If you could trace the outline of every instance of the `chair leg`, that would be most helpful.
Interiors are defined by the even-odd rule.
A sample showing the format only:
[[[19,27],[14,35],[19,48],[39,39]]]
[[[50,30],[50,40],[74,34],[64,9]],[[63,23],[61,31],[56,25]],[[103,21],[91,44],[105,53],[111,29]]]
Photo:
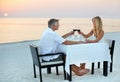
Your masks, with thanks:
[[[42,82],[42,73],[40,72],[42,72],[39,66],[39,74],[40,82]]]
[[[70,74],[69,75],[66,71],[66,79],[70,81],[69,82],[73,81],[72,80],[72,64],[71,66],[70,64],[69,69]]]
[[[36,78],[36,73],[35,64],[33,64],[34,74],[34,78]]]
[[[104,61],[103,64],[103,75],[106,76],[108,75],[108,61]]]
[[[100,62],[98,62],[98,68],[100,68]]]
[[[112,70],[113,64],[113,62],[111,62],[110,65],[110,72],[112,72],[113,68]]]
[[[92,63],[92,69],[91,74],[94,74],[94,63]]]
[[[66,79],[66,75],[65,66],[63,66],[64,76],[65,81]]]
[[[72,65],[70,65],[70,77],[69,81],[72,81]]]
[[[48,67],[47,69],[47,73],[50,74],[51,72],[51,67]]]
[[[58,66],[56,66],[56,74],[59,75],[58,68]]]

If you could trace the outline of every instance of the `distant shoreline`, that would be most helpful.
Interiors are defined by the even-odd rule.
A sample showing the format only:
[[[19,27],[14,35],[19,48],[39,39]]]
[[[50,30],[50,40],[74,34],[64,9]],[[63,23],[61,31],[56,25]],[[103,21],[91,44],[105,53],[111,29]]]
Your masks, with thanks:
[[[28,42],[39,41],[41,39],[36,39],[34,40],[26,40],[20,41],[10,42],[0,43],[0,45],[8,44],[21,43]],[[106,32],[108,33],[104,33],[106,34],[119,33],[120,33],[120,32]]]
[[[47,23],[49,19],[50,18],[3,18],[1,19],[0,17],[0,43],[7,43],[23,41],[35,40],[40,39],[43,32],[48,26]],[[62,36],[63,35],[68,32],[69,32],[76,28],[76,29],[80,29],[82,32],[86,33],[90,32],[93,27],[92,21],[91,18],[60,18],[60,25],[59,30],[55,31]],[[105,33],[114,32],[120,32],[120,19],[104,19],[103,17],[102,22],[103,20],[103,29]]]

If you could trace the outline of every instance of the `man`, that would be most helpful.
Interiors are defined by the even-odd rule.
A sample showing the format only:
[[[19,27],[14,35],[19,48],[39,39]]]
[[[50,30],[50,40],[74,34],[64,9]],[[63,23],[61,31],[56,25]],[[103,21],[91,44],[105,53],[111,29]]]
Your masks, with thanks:
[[[71,41],[64,39],[67,37],[75,33],[73,32],[75,31],[72,31],[62,36],[61,36],[57,33],[54,31],[58,30],[60,25],[59,24],[59,20],[57,19],[50,19],[48,22],[48,27],[44,32],[40,40],[40,50],[41,54],[45,54],[50,53],[60,52],[59,49],[59,45],[63,44],[67,45],[78,44],[84,43],[86,42],[78,41]],[[88,70],[82,70],[80,73],[79,68],[79,66],[78,68],[75,64],[74,66],[73,64],[72,69],[77,75],[82,75],[88,72]],[[60,59],[60,55],[55,56],[43,57],[43,61],[48,61],[59,60]]]

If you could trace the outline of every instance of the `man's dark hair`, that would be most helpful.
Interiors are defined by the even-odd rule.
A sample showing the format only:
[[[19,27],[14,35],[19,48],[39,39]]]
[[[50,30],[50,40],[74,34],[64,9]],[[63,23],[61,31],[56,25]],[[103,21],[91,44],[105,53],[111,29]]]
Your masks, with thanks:
[[[48,22],[48,27],[52,27],[51,26],[56,24],[59,20],[57,19],[50,19]]]

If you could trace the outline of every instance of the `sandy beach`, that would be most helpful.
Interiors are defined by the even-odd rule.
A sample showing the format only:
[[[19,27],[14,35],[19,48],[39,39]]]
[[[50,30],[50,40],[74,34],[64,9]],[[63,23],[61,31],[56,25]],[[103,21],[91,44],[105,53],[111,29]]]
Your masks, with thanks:
[[[0,82],[39,82],[39,73],[37,68],[37,76],[36,80],[33,76],[32,59],[29,47],[29,44],[33,44],[31,43],[37,44],[38,42],[38,40],[35,40],[31,41],[23,41],[19,42],[11,43],[0,44],[0,66]],[[93,75],[91,75],[91,72],[83,76],[76,76],[73,72],[73,77],[72,82],[120,82],[119,73],[120,75],[120,69],[119,71],[120,65],[119,59],[120,57],[120,40],[119,35],[120,37],[120,32],[108,32],[110,33],[105,33],[104,39],[105,38],[110,39],[114,39],[116,41],[114,55],[114,59],[113,72],[111,73],[109,72],[107,77],[104,77],[102,74],[102,68],[100,69],[95,68],[95,74]],[[59,67],[59,72],[61,74],[57,76],[55,71],[54,69],[56,68],[52,68],[52,74],[49,74],[49,76],[46,72],[46,69],[44,69],[42,70],[43,74],[43,82],[69,82],[66,80],[64,80],[63,75],[62,67]],[[91,69],[91,65],[87,65],[87,68]]]
[[[33,67],[33,63],[31,55],[30,47],[29,46],[30,44],[34,44],[38,45],[41,38],[42,34],[47,27],[48,29],[48,21],[53,18],[58,19],[59,19],[59,30],[54,31],[56,32],[61,36],[62,36],[67,33],[73,31],[73,29],[78,29],[82,32],[86,34],[90,32],[93,28],[94,23],[93,25],[92,19],[97,16],[99,16],[102,20],[103,27],[101,28],[104,30],[104,34],[103,39],[108,39],[115,40],[115,44],[113,62],[113,71],[112,73],[108,72],[108,76],[107,77],[103,76],[103,64],[101,61],[101,67],[99,70],[97,67],[97,63],[95,63],[95,71],[93,76],[90,72],[83,76],[78,76],[73,73],[72,74],[72,82],[120,82],[120,28],[120,11],[118,11],[120,8],[120,0],[0,0],[0,82],[40,82],[39,76],[39,72],[38,68],[36,69],[37,77],[38,78],[34,78]],[[51,74],[47,74],[46,69],[43,69],[42,72],[43,78],[43,82],[69,82],[68,80],[64,80],[63,67],[59,67],[59,75],[56,75],[56,71],[55,68],[52,68],[52,72]],[[108,49],[107,47],[101,51],[98,49],[100,51],[96,51],[96,47],[101,48],[97,46],[95,47],[93,46],[94,49],[91,48],[91,44],[90,43],[90,47],[87,51],[85,46],[83,51],[81,47],[74,50],[81,49],[81,50],[77,50],[82,54],[81,52],[86,52],[89,50],[90,52],[94,52],[95,51],[96,56],[92,57],[91,59],[93,63],[95,59],[98,61],[97,58],[102,59],[107,57],[100,56],[98,53],[102,51],[106,53]],[[88,53],[86,56],[86,61],[82,60],[82,63],[86,63],[86,68],[90,69],[91,71],[91,62],[86,62],[90,58],[89,54],[91,54],[95,55],[92,53]],[[78,38],[75,40],[86,40],[81,35],[77,37],[77,31],[72,38]],[[72,58],[77,60],[77,58],[79,57],[70,55],[71,54],[76,54],[74,55],[79,54],[76,50],[74,53],[71,53],[71,50],[66,54],[72,56]],[[79,65],[80,61],[76,63],[75,64]],[[80,54],[81,59],[84,58]],[[67,63],[65,64],[69,67]],[[87,39],[92,39],[90,38],[92,37],[88,38]],[[76,45],[74,46],[78,46],[80,45]],[[105,56],[107,55],[101,54]],[[72,59],[68,59],[66,60],[70,60]],[[72,47],[73,48],[74,44]],[[93,57],[98,57],[96,58]]]

